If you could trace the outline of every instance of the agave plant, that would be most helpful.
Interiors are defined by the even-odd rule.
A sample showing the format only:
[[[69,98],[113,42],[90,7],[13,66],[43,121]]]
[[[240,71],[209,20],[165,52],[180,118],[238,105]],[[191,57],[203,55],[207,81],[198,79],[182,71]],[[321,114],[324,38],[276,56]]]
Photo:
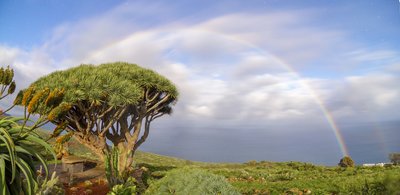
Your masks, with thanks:
[[[25,194],[32,194],[37,187],[36,176],[36,169],[33,161],[37,159],[44,168],[46,178],[48,174],[48,170],[46,160],[39,152],[32,149],[32,145],[39,145],[44,147],[47,151],[52,151],[52,148],[33,131],[27,127],[23,127],[18,123],[23,123],[25,119],[23,118],[7,117],[0,120],[0,178],[1,194],[19,194],[22,189]],[[21,183],[23,177],[26,179],[26,184]]]
[[[26,125],[29,121],[30,113],[38,109],[47,110],[52,110],[59,109],[58,106],[63,95],[61,90],[49,90],[37,91],[31,90],[29,91],[21,91],[14,101],[14,105],[20,104],[20,102],[24,102],[25,108],[24,117],[20,118],[14,117],[4,117],[0,119],[0,194],[15,194],[17,195],[22,193],[30,195],[35,193],[39,186],[36,175],[36,170],[34,162],[38,161],[44,169],[46,181],[48,174],[47,160],[40,154],[40,151],[36,151],[33,146],[40,146],[52,153],[55,160],[56,157],[51,146],[38,135],[35,130],[49,121],[41,117],[29,127]],[[15,81],[13,81],[14,72],[9,66],[5,69],[0,67],[0,100],[15,91]],[[37,102],[41,98],[46,98],[45,104]]]

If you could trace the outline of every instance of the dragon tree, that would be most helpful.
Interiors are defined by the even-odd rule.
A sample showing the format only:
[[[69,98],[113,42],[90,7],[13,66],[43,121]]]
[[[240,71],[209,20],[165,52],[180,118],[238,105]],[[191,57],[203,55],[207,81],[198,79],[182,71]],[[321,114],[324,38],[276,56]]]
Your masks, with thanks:
[[[44,89],[57,90],[62,90],[64,97],[60,106],[63,113],[51,112],[32,112],[45,117],[58,127],[52,135],[56,136],[60,134],[60,129],[64,129],[80,142],[93,151],[102,160],[112,152],[109,143],[119,151],[118,168],[119,172],[129,171],[133,160],[133,156],[138,147],[145,142],[149,134],[151,122],[166,114],[170,114],[178,96],[178,91],[174,84],[166,78],[151,70],[143,68],[138,65],[120,62],[97,65],[82,65],[61,71],[57,71],[40,78],[29,86],[25,91],[39,91]]]

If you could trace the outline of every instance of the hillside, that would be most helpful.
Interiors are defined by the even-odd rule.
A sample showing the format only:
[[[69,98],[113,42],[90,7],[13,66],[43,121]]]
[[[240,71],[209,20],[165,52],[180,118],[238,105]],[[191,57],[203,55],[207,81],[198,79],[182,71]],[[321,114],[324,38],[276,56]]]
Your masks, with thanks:
[[[347,194],[354,193],[358,194],[362,192],[369,194],[379,193],[392,186],[396,186],[400,180],[400,166],[380,167],[362,167],[348,168],[317,166],[309,163],[297,162],[274,162],[262,161],[258,162],[254,161],[250,161],[246,163],[211,163],[197,162],[145,152],[139,151],[136,154],[136,167],[146,167],[148,176],[146,183],[150,183],[155,180],[162,178],[170,170],[183,167],[193,167],[203,169],[218,175],[222,175],[239,191],[244,194],[280,194],[284,193],[289,194]],[[73,139],[69,144],[69,150],[72,154],[93,159],[94,157],[87,148],[83,147]]]

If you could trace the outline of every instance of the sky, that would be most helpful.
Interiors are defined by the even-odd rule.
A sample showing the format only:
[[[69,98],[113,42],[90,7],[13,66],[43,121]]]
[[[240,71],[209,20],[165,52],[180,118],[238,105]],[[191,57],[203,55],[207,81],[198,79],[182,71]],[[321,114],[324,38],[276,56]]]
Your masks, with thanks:
[[[385,122],[400,121],[400,6],[398,0],[340,0],[334,1],[298,0],[210,1],[161,1],[73,0],[69,1],[55,0],[0,0],[0,66],[10,65],[16,71],[17,88],[21,90],[40,77],[57,70],[62,70],[82,64],[98,64],[117,61],[135,63],[154,70],[167,77],[177,85],[181,95],[172,115],[155,122],[154,140],[165,136],[176,142],[190,136],[201,136],[208,139],[223,140],[228,137],[239,145],[253,144],[245,138],[251,137],[255,140],[276,138],[284,143],[288,139],[311,142],[306,148],[331,143],[326,149],[336,157],[352,151],[347,145],[351,145],[342,134],[346,134],[346,125],[367,124],[378,126]],[[161,151],[161,146],[150,145],[153,151]],[[215,141],[215,147],[224,147],[223,141]],[[12,98],[0,104],[3,108]],[[310,137],[314,137],[320,141],[314,143]],[[379,138],[383,145],[386,138]]]

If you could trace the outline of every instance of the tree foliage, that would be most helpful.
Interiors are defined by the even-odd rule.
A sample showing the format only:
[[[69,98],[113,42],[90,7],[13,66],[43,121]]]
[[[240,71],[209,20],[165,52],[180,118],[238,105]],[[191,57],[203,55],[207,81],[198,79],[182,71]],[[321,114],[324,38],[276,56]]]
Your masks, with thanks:
[[[119,62],[115,63],[102,64],[98,66],[92,65],[82,65],[62,71],[57,71],[50,74],[39,79],[31,85],[39,89],[43,89],[47,87],[51,89],[64,89],[65,93],[64,102],[75,104],[85,101],[98,105],[106,103],[107,106],[118,107],[124,107],[127,105],[138,105],[142,102],[145,95],[147,95],[142,92],[146,91],[150,95],[156,95],[153,93],[162,93],[170,96],[174,101],[178,95],[176,87],[167,79],[151,70],[143,68],[137,65]]]
[[[354,167],[355,165],[355,164],[351,157],[347,156],[346,156],[342,158],[338,164],[340,167]]]
[[[400,164],[400,153],[391,153],[390,155],[389,153],[389,158],[391,162],[395,165],[396,165]]]
[[[123,172],[129,168],[133,161],[134,151],[148,138],[151,122],[157,118],[171,113],[173,104],[177,101],[178,92],[175,86],[166,78],[151,70],[143,68],[138,65],[120,62],[97,65],[83,65],[65,70],[52,73],[39,79],[30,86],[25,92],[34,91],[42,91],[48,89],[64,94],[58,110],[50,111],[40,107],[31,108],[32,113],[36,113],[46,117],[53,123],[64,128],[69,132],[73,132],[73,136],[92,150],[102,159],[110,152],[110,147],[106,144],[108,139],[119,151],[118,169]],[[36,97],[40,103],[46,104],[51,101],[41,97]],[[52,135],[59,135],[60,127]],[[29,108],[31,107],[22,101],[21,103]]]

